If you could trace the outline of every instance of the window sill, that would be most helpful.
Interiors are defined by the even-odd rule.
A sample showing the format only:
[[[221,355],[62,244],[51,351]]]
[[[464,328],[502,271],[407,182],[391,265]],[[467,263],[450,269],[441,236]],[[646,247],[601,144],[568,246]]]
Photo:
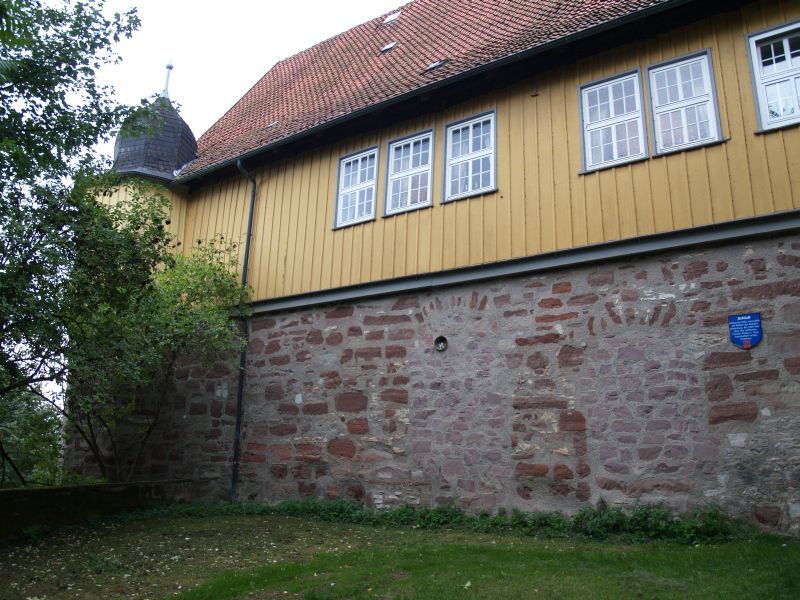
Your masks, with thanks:
[[[440,204],[447,204],[458,201],[462,200],[486,195],[498,192],[498,187],[495,186],[491,188],[478,190],[461,195],[442,200]]]
[[[334,231],[346,228],[365,223],[374,221],[376,220],[375,216],[369,216],[371,217],[364,218],[360,220],[349,222],[342,224],[338,224],[334,225],[333,230]]]
[[[385,212],[381,217],[386,218],[396,216],[416,211],[432,208],[433,205],[432,202],[427,204],[423,205],[414,206],[389,212]]]
[[[651,158],[659,158],[671,155],[703,148],[711,147],[723,144],[730,140],[730,136],[721,138],[689,146],[683,146],[676,148],[654,153]]]
[[[651,157],[647,155],[639,157],[627,161],[621,162],[617,162],[605,165],[590,168],[579,171],[578,174],[580,176],[586,175],[600,171],[642,162],[647,160]]]
[[[789,123],[786,123],[772,127],[759,129],[755,130],[755,135],[759,135],[768,134],[772,132],[793,128],[800,127],[800,120]]]

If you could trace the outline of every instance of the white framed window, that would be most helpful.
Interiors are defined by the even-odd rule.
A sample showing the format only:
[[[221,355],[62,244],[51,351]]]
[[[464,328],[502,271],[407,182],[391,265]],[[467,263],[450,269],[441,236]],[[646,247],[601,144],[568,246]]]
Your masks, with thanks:
[[[392,142],[389,146],[387,171],[388,175],[385,208],[385,214],[390,215],[431,205],[432,160],[433,144],[433,131]]]
[[[584,163],[585,170],[592,170],[624,163],[646,157],[646,144],[641,97],[640,75],[638,71],[582,86],[580,95],[582,115]]]
[[[375,215],[376,182],[378,149],[374,148],[353,155],[347,156],[340,159],[337,200],[336,227],[350,225],[373,219]]]
[[[793,23],[749,36],[748,48],[751,59],[758,116],[761,129],[771,129],[800,122],[800,23]]]
[[[446,126],[445,146],[445,194],[444,201],[449,201],[495,190],[495,116],[493,112]]]
[[[662,153],[715,141],[720,138],[718,116],[714,85],[708,51],[703,53],[653,66],[648,69],[649,77],[649,85],[656,153]]]

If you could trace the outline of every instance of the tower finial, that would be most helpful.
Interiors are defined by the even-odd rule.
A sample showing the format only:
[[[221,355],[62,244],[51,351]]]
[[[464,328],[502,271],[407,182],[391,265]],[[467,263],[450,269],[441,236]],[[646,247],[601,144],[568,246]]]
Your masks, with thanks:
[[[164,88],[160,96],[169,100],[169,90],[168,92],[170,75],[173,65],[171,59],[166,66],[167,71],[166,73],[166,77],[165,81]]]

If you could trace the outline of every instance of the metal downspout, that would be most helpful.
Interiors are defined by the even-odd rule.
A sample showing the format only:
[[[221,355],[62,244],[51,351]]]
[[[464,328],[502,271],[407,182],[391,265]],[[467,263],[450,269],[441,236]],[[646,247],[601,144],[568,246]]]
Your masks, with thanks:
[[[233,451],[233,459],[230,498],[233,502],[237,498],[241,445],[241,435],[246,368],[247,348],[249,337],[249,325],[246,318],[242,317],[241,322],[243,344],[240,354],[239,369],[237,389],[235,429]],[[239,307],[240,313],[244,315],[245,301],[245,290],[248,284],[249,263],[256,196],[256,179],[244,169],[241,158],[236,160],[237,169],[251,182],[251,192],[248,221],[241,280],[242,290]]]

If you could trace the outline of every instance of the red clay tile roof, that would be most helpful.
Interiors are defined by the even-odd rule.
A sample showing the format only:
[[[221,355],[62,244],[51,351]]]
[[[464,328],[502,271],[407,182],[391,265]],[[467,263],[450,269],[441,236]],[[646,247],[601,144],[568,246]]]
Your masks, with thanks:
[[[277,63],[221,118],[198,140],[198,158],[182,173],[182,178],[190,178],[202,172],[212,171],[236,158],[361,110],[521,52],[527,51],[658,5],[666,4],[668,0],[416,0],[401,7],[400,17],[388,24],[382,24],[389,12]],[[423,73],[428,65],[440,59],[448,59],[443,66]],[[391,51],[381,55],[380,48],[391,42],[398,42]]]

